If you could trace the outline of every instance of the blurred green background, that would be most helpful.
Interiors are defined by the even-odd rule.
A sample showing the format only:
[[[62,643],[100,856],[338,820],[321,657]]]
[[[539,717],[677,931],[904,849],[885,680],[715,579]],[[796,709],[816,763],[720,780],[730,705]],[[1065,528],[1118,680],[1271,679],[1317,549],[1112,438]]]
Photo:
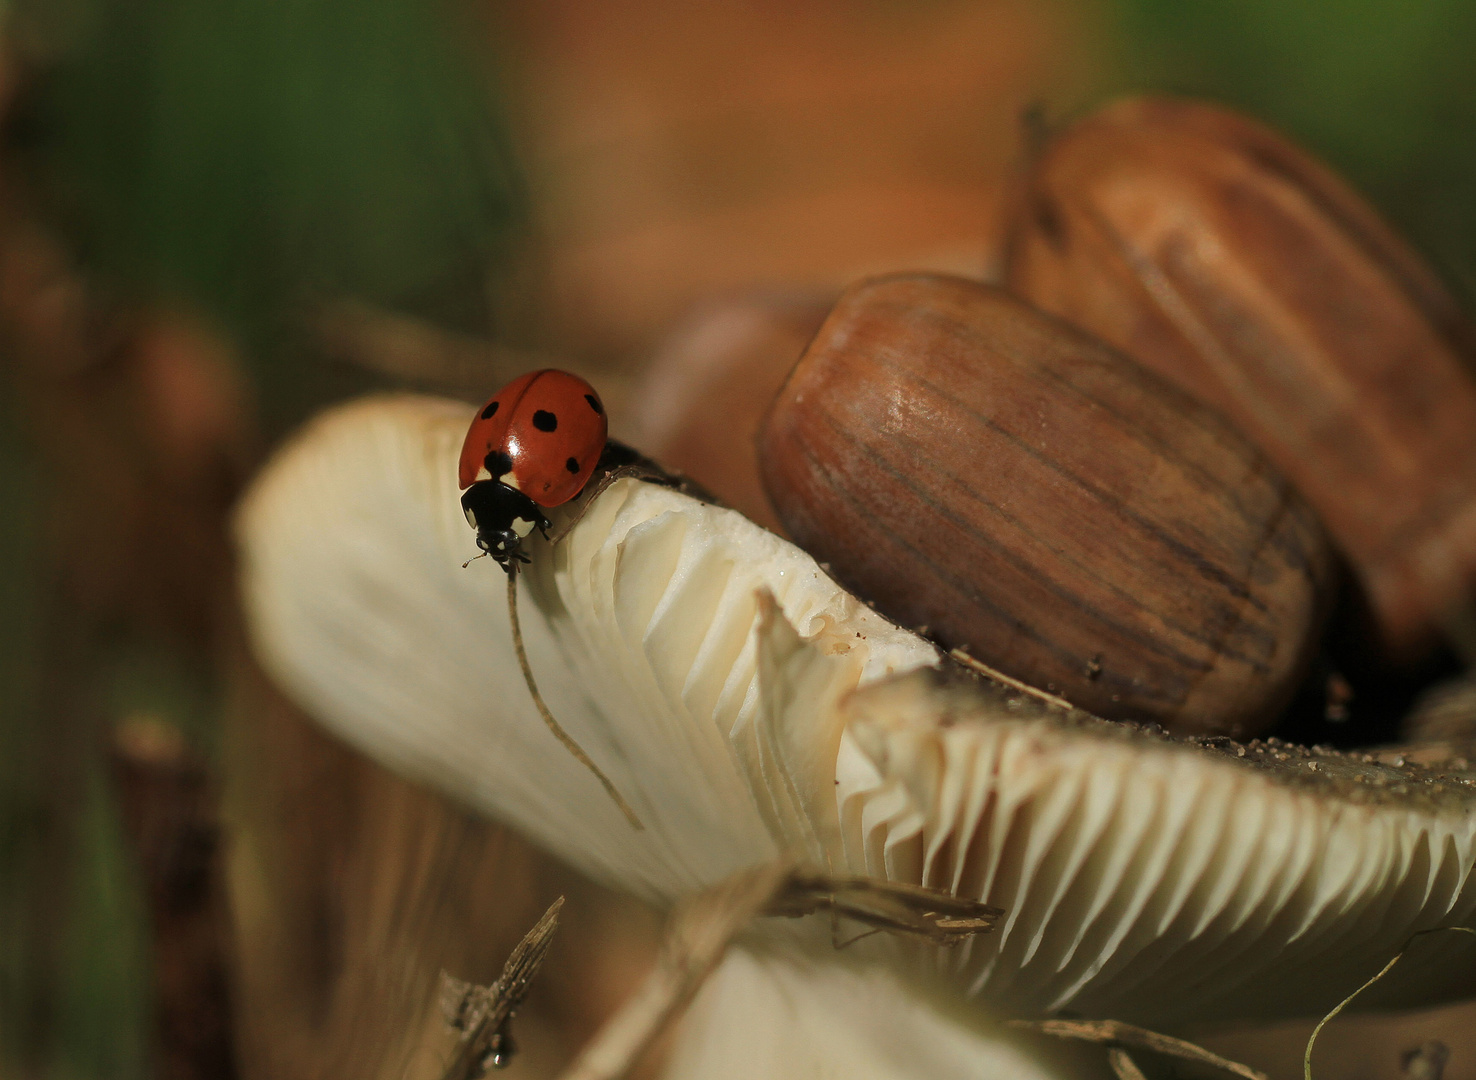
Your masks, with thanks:
[[[301,328],[316,297],[353,296],[454,331],[523,346],[557,339],[514,310],[542,234],[561,227],[532,213],[547,185],[559,183],[557,154],[523,168],[516,145],[538,146],[539,102],[504,91],[504,74],[522,75],[553,46],[500,9],[380,0],[29,0],[7,12],[10,46],[29,73],[8,125],[8,157],[85,272],[128,303],[186,302],[227,329],[247,368],[260,442],[268,443],[323,402],[384,381],[372,372],[324,362]],[[48,579],[46,494],[53,479],[7,358],[5,404],[0,413],[0,987],[0,1076],[127,1078],[147,1076],[148,963],[139,885],[123,846],[96,729],[139,712],[177,724],[208,751],[219,692],[188,644],[123,623],[107,626],[69,674],[71,701],[93,724],[58,723],[49,710],[44,649],[68,628]],[[1065,79],[1048,67],[1029,91],[1060,117],[1123,89],[1165,88],[1218,98],[1271,120],[1343,170],[1426,252],[1468,303],[1476,289],[1476,4],[1466,0],[1110,0],[1077,8],[1060,2],[1053,15],[1084,69]],[[855,20],[895,18],[877,0],[853,0]],[[73,756],[65,797],[54,798],[55,760]],[[572,20],[593,5],[561,4],[559,17]]]

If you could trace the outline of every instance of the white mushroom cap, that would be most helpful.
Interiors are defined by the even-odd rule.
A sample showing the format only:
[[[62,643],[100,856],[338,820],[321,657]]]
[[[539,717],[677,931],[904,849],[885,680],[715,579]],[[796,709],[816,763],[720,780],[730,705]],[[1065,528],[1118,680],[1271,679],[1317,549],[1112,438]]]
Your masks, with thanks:
[[[568,539],[552,550],[535,537],[521,591],[521,623],[531,665],[553,714],[636,809],[647,829],[635,832],[590,773],[554,740],[535,710],[511,644],[503,571],[489,558],[461,566],[479,551],[460,507],[455,466],[472,407],[424,397],[365,400],[324,414],[274,459],[244,499],[237,519],[244,604],[256,653],[268,672],[316,718],[372,757],[515,826],[558,855],[606,883],[655,899],[670,900],[800,843],[834,817],[833,764],[840,732],[834,701],[859,681],[938,662],[935,647],[891,625],[832,582],[807,554],[734,513],[654,485],[623,479],[607,489]],[[769,662],[787,670],[775,693],[760,692],[758,635],[761,588],[774,595],[785,617],[771,620]],[[787,801],[789,789],[825,792],[818,821],[801,820]],[[776,732],[776,709],[805,721]],[[789,739],[798,756],[790,762],[774,738]],[[786,768],[815,774],[785,780]],[[801,651],[793,623],[810,641]]]
[[[317,718],[374,757],[505,821],[606,883],[667,901],[783,851],[798,851],[818,866],[940,888],[1006,908],[999,930],[951,950],[881,936],[834,955],[827,926],[764,932],[852,969],[892,971],[983,1015],[1061,1010],[1152,1024],[1322,1011],[1384,963],[1414,930],[1471,921],[1476,902],[1476,788],[1467,772],[1436,776],[1344,758],[1178,741],[934,681],[934,647],[885,621],[834,584],[807,555],[735,514],[665,488],[626,479],[611,486],[557,548],[535,541],[520,604],[531,664],[554,714],[640,813],[647,830],[634,831],[594,778],[555,742],[534,711],[510,645],[502,571],[489,559],[460,567],[477,550],[459,509],[455,462],[471,407],[413,397],[350,404],[321,418],[271,463],[245,500],[238,520],[244,601],[256,652],[268,671]],[[1435,986],[1413,963],[1383,996],[1412,1004],[1422,989],[1469,994],[1471,979]],[[1436,950],[1453,958],[1472,955],[1463,935]]]

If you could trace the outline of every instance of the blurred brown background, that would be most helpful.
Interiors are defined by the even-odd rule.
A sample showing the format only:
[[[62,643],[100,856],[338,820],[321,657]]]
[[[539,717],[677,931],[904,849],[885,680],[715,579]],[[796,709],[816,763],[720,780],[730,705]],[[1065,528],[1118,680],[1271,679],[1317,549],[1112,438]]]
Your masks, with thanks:
[[[747,393],[751,413],[778,372],[753,365],[801,346],[836,289],[862,274],[898,268],[991,275],[1015,172],[1042,131],[1122,88],[1166,88],[1213,95],[1277,123],[1348,173],[1427,254],[1468,302],[1476,282],[1475,4],[1461,0],[1098,0],[846,0],[504,4],[405,0],[18,0],[4,10],[0,87],[6,120],[0,178],[0,857],[0,1077],[427,1075],[438,1021],[423,1010],[437,968],[485,980],[554,894],[570,892],[565,932],[522,1026],[524,1076],[552,1069],[640,975],[656,916],[589,887],[507,834],[384,772],[321,734],[266,684],[243,653],[232,608],[229,504],[277,438],[321,404],[377,386],[409,386],[479,397],[522,366],[549,361],[585,371],[610,398],[616,429],[722,485],[722,463],[684,460],[690,404]],[[1438,1029],[1452,1046],[1451,1080],[1476,1077],[1476,1024],[1457,1011],[1407,1022],[1345,1020],[1324,1037],[1320,1076],[1395,1077],[1399,1053]],[[1296,1070],[1305,1026],[1214,1042],[1285,1077]],[[724,492],[763,519],[757,491]]]

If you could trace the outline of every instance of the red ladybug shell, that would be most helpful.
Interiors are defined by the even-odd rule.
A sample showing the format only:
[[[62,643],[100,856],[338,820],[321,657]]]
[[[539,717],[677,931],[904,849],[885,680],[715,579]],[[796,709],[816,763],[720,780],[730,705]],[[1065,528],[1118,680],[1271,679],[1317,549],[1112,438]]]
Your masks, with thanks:
[[[459,459],[459,484],[464,490],[479,479],[502,480],[545,508],[561,505],[580,493],[596,466],[606,445],[608,425],[602,402],[592,386],[577,376],[553,368],[520,375],[490,398],[470,426]]]

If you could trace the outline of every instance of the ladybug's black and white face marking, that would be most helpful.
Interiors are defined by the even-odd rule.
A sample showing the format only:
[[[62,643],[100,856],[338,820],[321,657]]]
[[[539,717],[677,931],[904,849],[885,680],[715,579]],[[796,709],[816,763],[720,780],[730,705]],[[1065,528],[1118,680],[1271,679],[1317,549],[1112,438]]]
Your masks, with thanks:
[[[475,532],[478,547],[512,574],[516,563],[529,561],[521,549],[523,542],[536,528],[546,536],[550,524],[540,508],[527,496],[499,481],[489,479],[477,481],[463,493],[461,501],[466,519]]]

